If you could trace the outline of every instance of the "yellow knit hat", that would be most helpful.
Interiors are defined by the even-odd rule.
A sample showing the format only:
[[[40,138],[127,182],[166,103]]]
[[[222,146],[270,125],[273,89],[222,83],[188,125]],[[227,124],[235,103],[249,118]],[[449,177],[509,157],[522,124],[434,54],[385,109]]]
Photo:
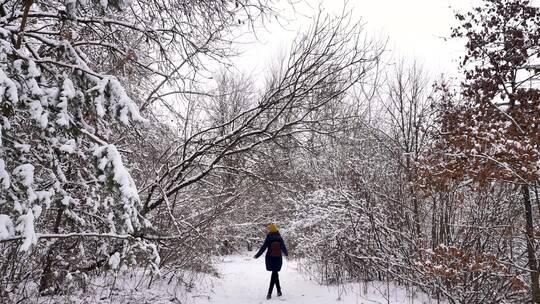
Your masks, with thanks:
[[[278,232],[278,228],[276,224],[273,223],[269,225],[268,229],[269,233],[274,233]]]

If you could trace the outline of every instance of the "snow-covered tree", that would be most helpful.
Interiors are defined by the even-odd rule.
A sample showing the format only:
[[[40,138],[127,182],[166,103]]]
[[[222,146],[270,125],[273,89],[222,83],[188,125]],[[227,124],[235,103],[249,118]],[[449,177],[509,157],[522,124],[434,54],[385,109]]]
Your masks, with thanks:
[[[540,294],[532,209],[531,202],[531,190],[536,184],[540,176],[540,138],[539,103],[540,91],[538,86],[539,74],[538,65],[540,9],[528,1],[518,0],[485,0],[483,5],[466,14],[457,14],[461,25],[453,30],[453,36],[466,38],[466,53],[461,64],[464,77],[460,98],[446,98],[442,105],[441,130],[441,139],[438,153],[434,155],[436,165],[429,170],[446,181],[470,179],[481,187],[489,188],[493,182],[511,183],[519,185],[524,208],[526,237],[527,266],[530,270],[530,282],[532,302],[540,302]]]
[[[36,280],[36,276],[27,274],[38,273],[40,291],[59,291],[57,283],[74,273],[84,276],[85,272],[107,265],[112,268],[136,262],[131,249],[143,251],[154,257],[150,262],[156,267],[159,263],[156,247],[148,242],[151,237],[142,232],[151,225],[140,213],[141,204],[137,187],[123,159],[137,146],[126,145],[120,135],[127,128],[138,129],[145,120],[139,112],[139,107],[150,113],[155,101],[164,101],[163,96],[188,94],[178,81],[188,82],[204,69],[203,60],[221,60],[234,52],[228,39],[234,30],[264,14],[273,14],[265,0],[253,4],[248,1],[82,1],[74,0],[8,1],[0,3],[0,239],[1,244],[0,264],[5,265],[0,286],[0,297],[17,290],[22,280]],[[29,257],[25,266],[19,264],[25,257]],[[17,257],[14,263],[7,261]]]
[[[33,5],[32,1],[26,1],[23,6],[5,3],[1,4],[0,73],[1,144],[0,153],[2,188],[0,195],[0,220],[1,242],[15,245],[22,254],[29,254],[36,246],[39,239],[50,239],[43,270],[40,289],[50,288],[53,281],[49,272],[52,261],[49,254],[55,246],[62,246],[63,238],[129,239],[144,223],[138,212],[140,202],[136,186],[124,164],[118,148],[110,142],[110,125],[115,124],[126,125],[144,121],[135,102],[129,97],[118,78],[93,68],[84,47],[77,45],[78,27],[68,25],[70,17],[78,16],[75,2],[68,2],[64,12],[43,3]],[[2,284],[2,288],[15,288],[18,281],[14,280],[11,287]],[[113,253],[110,248],[102,253],[105,257]],[[98,7],[94,4],[88,4],[89,8]]]

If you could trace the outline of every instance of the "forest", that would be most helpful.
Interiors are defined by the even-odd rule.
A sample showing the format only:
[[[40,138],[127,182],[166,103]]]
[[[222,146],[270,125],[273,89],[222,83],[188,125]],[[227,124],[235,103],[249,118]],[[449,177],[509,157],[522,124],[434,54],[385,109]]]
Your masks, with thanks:
[[[389,65],[391,53],[384,39],[376,39],[345,9],[337,15],[320,10],[313,20],[265,70],[262,78],[238,72],[231,60],[238,55],[239,33],[258,31],[257,25],[280,17],[277,0],[1,0],[0,5],[0,303],[76,303],[86,295],[109,287],[105,280],[127,275],[145,277],[148,290],[161,281],[189,292],[205,275],[218,276],[215,265],[216,258],[258,249],[269,223],[276,223],[283,229],[291,259],[303,265],[305,273],[324,285],[343,286],[352,282],[384,281],[424,293],[436,303],[540,303],[539,263],[540,221],[540,5],[528,0],[480,0],[470,11],[456,12],[454,25],[448,25],[448,39],[463,41],[463,54],[456,66],[460,76],[432,75],[421,63],[422,58],[402,58]],[[299,4],[289,0],[289,10]]]

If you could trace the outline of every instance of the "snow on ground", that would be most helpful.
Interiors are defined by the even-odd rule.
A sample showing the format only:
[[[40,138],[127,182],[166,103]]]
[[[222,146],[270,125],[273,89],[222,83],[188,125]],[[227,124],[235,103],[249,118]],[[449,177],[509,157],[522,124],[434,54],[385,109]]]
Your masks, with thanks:
[[[271,273],[265,270],[264,256],[256,260],[250,256],[254,253],[249,253],[222,257],[215,262],[220,277],[207,274],[184,272],[175,274],[163,272],[160,278],[144,275],[143,269],[118,271],[115,276],[111,273],[94,278],[85,292],[79,289],[66,295],[48,296],[28,299],[27,303],[50,304],[60,303],[65,304],[117,304],[121,303],[144,304],[167,304],[171,303],[188,304],[269,304],[273,303],[302,304],[330,304],[334,303],[353,304],[422,304],[439,303],[420,293],[413,294],[400,287],[378,282],[351,284],[342,287],[332,286],[322,286],[302,272],[297,262],[285,260],[280,275],[283,296],[278,298],[275,289],[271,300],[265,300]]]
[[[247,255],[227,256],[217,266],[222,277],[211,281],[210,285],[212,292],[206,297],[199,294],[192,294],[193,304],[253,304],[279,302],[290,304],[319,304],[342,303],[352,304],[399,303],[413,304],[436,303],[436,300],[431,300],[426,297],[408,295],[405,289],[393,286],[389,288],[386,283],[371,283],[367,285],[363,283],[345,286],[345,289],[334,286],[322,286],[300,272],[298,262],[285,260],[280,275],[283,296],[277,298],[275,288],[271,299],[267,302],[266,297],[271,273],[265,270],[264,261],[264,256],[256,260]]]

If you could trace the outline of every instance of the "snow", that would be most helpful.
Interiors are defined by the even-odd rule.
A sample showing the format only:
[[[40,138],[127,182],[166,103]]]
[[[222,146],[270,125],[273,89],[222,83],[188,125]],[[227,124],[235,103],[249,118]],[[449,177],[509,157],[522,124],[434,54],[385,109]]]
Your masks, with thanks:
[[[75,152],[76,148],[76,143],[74,139],[69,139],[71,140],[66,141],[63,145],[59,147],[59,150],[65,152],[69,154],[73,154]]]
[[[11,100],[13,104],[14,103],[18,101],[18,94],[16,85],[0,68],[0,105],[4,100],[4,96],[6,96],[8,100]]]
[[[64,96],[68,99],[72,99],[76,96],[76,92],[72,81],[69,79],[67,75],[64,75],[63,89],[62,94]]]
[[[143,122],[147,121],[140,115],[137,105],[128,96],[120,82],[113,76],[107,75],[97,82],[96,86],[88,90],[88,92],[92,92],[97,91],[98,95],[94,98],[94,102],[97,114],[102,117],[108,112],[109,112],[117,116],[117,119],[125,125],[129,124],[130,120],[139,122]],[[105,92],[107,92],[109,96],[106,101],[105,96]],[[109,111],[104,111],[106,107]]]
[[[14,175],[19,177],[21,181],[21,182],[24,186],[29,187],[33,184],[34,180],[34,168],[35,167],[30,164],[26,164],[18,166],[14,169],[13,174]]]
[[[34,216],[37,220],[42,213],[42,207],[38,205],[34,205],[32,208],[33,214],[34,212]]]
[[[84,219],[77,215],[77,213],[69,209],[66,209],[64,212],[65,216],[74,222],[81,226],[85,226],[86,225],[86,221]]]
[[[3,239],[11,237],[14,233],[14,227],[13,223],[11,219],[8,215],[4,214],[0,214],[0,240]]]
[[[160,270],[159,267],[161,260],[157,246],[154,244],[151,243],[146,245],[149,247],[150,247],[152,254],[154,258],[152,262],[151,263],[152,269],[155,274],[160,274]]]
[[[119,113],[119,119],[123,124],[128,125],[130,120],[130,118],[134,121],[144,122],[145,121],[140,114],[137,106],[134,101],[129,98],[120,82],[114,77],[109,76],[103,80],[107,81],[110,88],[111,100],[115,102],[114,106]]]
[[[111,144],[102,146],[95,149],[93,155],[98,158],[98,168],[107,174],[112,174],[113,181],[118,184],[122,200],[124,215],[124,222],[127,232],[130,233],[134,231],[133,225],[138,225],[137,206],[139,204],[140,200],[136,186],[130,174],[123,164],[120,154],[114,145]],[[105,175],[100,175],[101,180]]]
[[[30,151],[31,146],[27,144],[15,144],[14,147],[20,151],[22,153],[29,153]]]
[[[218,278],[209,274],[199,274],[187,271],[178,272],[171,278],[170,273],[152,277],[141,268],[125,268],[120,262],[120,254],[116,251],[108,260],[112,270],[94,278],[90,285],[98,288],[63,296],[41,297],[31,303],[41,303],[45,304],[58,303],[86,304],[95,303],[106,304],[129,303],[148,303],[159,304],[172,303],[195,304],[268,304],[274,303],[301,304],[329,304],[333,303],[354,304],[425,304],[446,303],[431,299],[420,293],[413,295],[401,287],[380,282],[349,284],[343,287],[331,286],[321,286],[302,272],[298,262],[285,260],[280,275],[283,297],[277,297],[275,289],[272,299],[266,301],[266,296],[270,275],[265,269],[264,258],[252,259],[253,252],[218,258],[216,267],[219,273]],[[181,284],[175,284],[177,275]]]
[[[56,105],[59,110],[59,112],[57,115],[56,123],[60,126],[68,126],[70,121],[70,119],[67,108],[68,107],[68,103],[64,96],[59,99],[63,101],[60,102]]]
[[[0,159],[0,186],[4,189],[8,189],[10,186],[10,178],[8,173],[5,168],[5,163],[3,159]],[[0,134],[1,136],[1,132]]]
[[[225,257],[222,262],[217,265],[221,278],[211,281],[213,292],[204,296],[196,293],[191,296],[194,304],[266,303],[279,302],[295,304],[366,303],[412,303],[436,303],[436,300],[431,300],[424,295],[417,294],[416,299],[412,294],[408,294],[404,288],[388,285],[382,282],[349,284],[343,287],[331,286],[322,286],[301,272],[301,268],[298,262],[285,260],[281,272],[279,273],[283,296],[278,298],[275,289],[271,300],[267,301],[266,297],[270,276],[270,272],[265,271],[264,256],[256,260],[248,254]]]
[[[40,101],[36,100],[35,100],[30,103],[30,109],[31,117],[37,122],[38,122],[41,128],[44,129],[47,127],[48,123],[48,112],[44,111],[43,107]]]
[[[98,115],[98,116],[102,117],[105,115],[105,111],[103,103],[104,103],[104,98],[102,94],[101,94],[94,98],[94,103],[96,108],[96,112]]]
[[[139,200],[138,193],[135,184],[126,168],[124,166],[120,154],[114,145],[106,145],[97,148],[94,152],[94,156],[101,158],[98,166],[101,170],[105,171],[107,167],[111,166],[114,172],[113,177],[115,181],[120,185],[120,189],[123,195],[128,198]]]
[[[36,65],[34,61],[32,60],[28,60],[28,75],[31,77],[38,77],[42,74],[41,73],[39,69]]]
[[[20,224],[17,226],[16,230],[22,232],[23,242],[20,247],[20,251],[28,251],[32,245],[36,244],[38,239],[34,227],[34,217],[33,212],[30,208],[26,214],[19,217]]]
[[[76,91],[72,82],[67,75],[63,74],[64,79],[60,96],[60,102],[56,106],[59,110],[57,117],[56,123],[60,126],[68,126],[71,120],[68,111],[68,107],[69,101],[76,97]]]
[[[65,195],[62,199],[61,201],[62,205],[67,206],[69,206],[72,201],[73,201],[73,198],[71,196],[67,195]]]
[[[112,269],[118,269],[120,262],[121,261],[119,252],[115,252],[114,254],[110,256],[108,263]]]

